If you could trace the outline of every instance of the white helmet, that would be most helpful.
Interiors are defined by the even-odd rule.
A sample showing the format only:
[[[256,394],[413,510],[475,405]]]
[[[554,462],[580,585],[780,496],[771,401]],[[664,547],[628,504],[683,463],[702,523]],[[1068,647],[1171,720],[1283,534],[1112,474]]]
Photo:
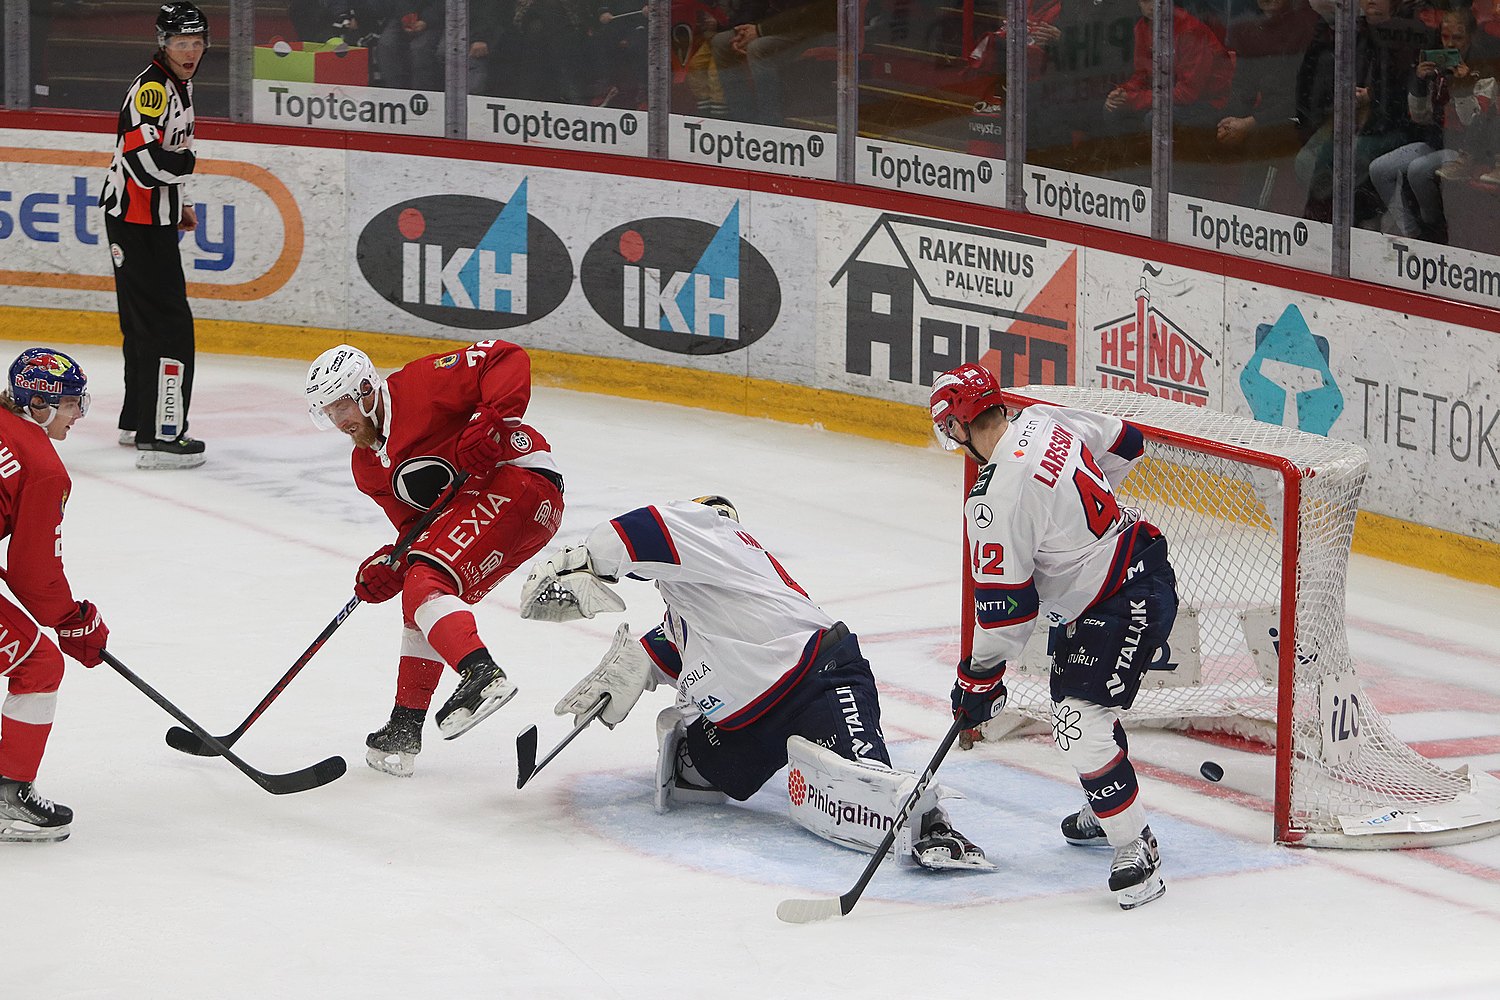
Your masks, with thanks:
[[[368,356],[363,351],[348,345],[340,345],[324,352],[310,366],[305,387],[305,393],[310,415],[314,425],[323,430],[333,429],[334,425],[324,411],[325,407],[341,399],[348,398],[356,401],[362,414],[373,418],[383,382]]]

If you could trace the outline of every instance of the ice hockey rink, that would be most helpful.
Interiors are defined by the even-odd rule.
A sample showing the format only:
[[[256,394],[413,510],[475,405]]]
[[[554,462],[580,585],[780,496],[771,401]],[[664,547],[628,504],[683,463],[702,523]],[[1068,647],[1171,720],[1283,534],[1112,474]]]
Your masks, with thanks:
[[[173,720],[105,665],[88,672],[70,660],[39,791],[76,809],[72,838],[63,844],[0,846],[0,998],[767,998],[1122,997],[1495,998],[1500,988],[1500,840],[1406,852],[1314,851],[1271,844],[1272,758],[1175,734],[1132,732],[1131,747],[1163,856],[1167,896],[1139,911],[1121,912],[1105,890],[1109,853],[1067,846],[1055,826],[1082,795],[1048,740],[1018,738],[951,755],[939,778],[968,797],[949,804],[957,826],[988,850],[997,874],[930,873],[887,861],[850,917],[799,927],[775,919],[779,900],[845,892],[867,860],[791,825],[782,778],[745,804],[652,811],[653,719],[670,692],[648,693],[620,728],[591,727],[523,790],[516,791],[515,735],[536,722],[544,752],[568,731],[551,706],[603,653],[620,616],[558,626],[518,619],[519,573],[477,609],[482,635],[521,689],[513,703],[458,740],[444,743],[430,725],[414,779],[389,778],[364,766],[364,736],[387,718],[394,688],[400,602],[359,608],[235,748],[255,767],[284,772],[341,753],[351,770],[331,786],[272,797],[222,760],[184,756],[162,742]],[[110,651],[214,733],[233,729],[349,599],[357,562],[395,535],[377,508],[352,487],[344,438],[313,429],[300,398],[305,363],[200,355],[191,429],[208,442],[209,463],[194,472],[139,472],[116,438],[121,363],[116,349],[50,345],[73,351],[90,373],[94,409],[60,448],[75,482],[65,525],[67,567],[77,595],[97,602],[111,629]],[[885,733],[897,765],[920,769],[951,721],[946,706],[958,641],[962,466],[952,455],[797,426],[560,390],[537,389],[529,419],[550,438],[568,484],[561,543],[633,506],[714,492],[733,498],[747,527],[825,609],[856,631],[881,683]],[[1347,628],[1367,693],[1404,739],[1432,758],[1500,773],[1500,592],[1356,556]],[[662,608],[650,584],[624,582],[625,620],[644,631]],[[1197,774],[1210,758],[1226,770],[1217,786]]]

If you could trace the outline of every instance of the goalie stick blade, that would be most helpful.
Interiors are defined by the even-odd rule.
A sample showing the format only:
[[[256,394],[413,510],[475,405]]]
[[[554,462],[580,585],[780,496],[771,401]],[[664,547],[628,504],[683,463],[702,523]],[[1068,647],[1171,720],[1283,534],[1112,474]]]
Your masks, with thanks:
[[[199,756],[219,756],[218,751],[187,729],[174,726],[169,729],[165,735],[165,742],[174,749],[187,754]],[[218,738],[220,742],[226,746],[234,746],[235,734]]]
[[[826,898],[822,899],[785,899],[777,905],[776,916],[784,922],[799,924],[811,923],[847,914],[848,910],[844,909],[841,898]]]
[[[533,724],[517,736],[516,743],[517,760],[518,768],[517,789],[522,789],[536,771],[536,757],[539,739],[537,727]]]
[[[251,773],[251,777],[272,794],[291,794],[313,789],[332,782],[345,774],[347,770],[347,762],[340,756],[334,756],[304,769],[284,774],[266,774],[262,772]]]

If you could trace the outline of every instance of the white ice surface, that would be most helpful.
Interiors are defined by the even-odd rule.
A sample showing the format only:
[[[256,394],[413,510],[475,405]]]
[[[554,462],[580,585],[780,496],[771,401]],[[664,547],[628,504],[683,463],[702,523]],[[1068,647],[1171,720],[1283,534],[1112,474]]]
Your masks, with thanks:
[[[821,925],[785,926],[773,916],[779,899],[844,892],[865,859],[814,839],[786,822],[780,780],[743,806],[692,807],[658,818],[649,805],[657,691],[617,730],[590,729],[523,791],[515,790],[515,733],[536,722],[544,752],[567,731],[551,705],[603,652],[618,618],[563,626],[524,622],[515,614],[519,575],[477,609],[482,633],[522,690],[514,702],[461,739],[444,743],[430,725],[413,780],[389,778],[363,766],[364,735],[386,719],[394,689],[399,602],[359,609],[236,747],[257,767],[286,771],[339,752],[351,771],[330,787],[273,798],[222,761],[180,755],[161,741],[172,720],[106,667],[87,672],[70,662],[39,790],[78,810],[70,842],[0,847],[0,998],[807,997],[1500,997],[1500,839],[1454,848],[1392,853],[1291,850],[1270,845],[1271,758],[1159,732],[1132,735],[1132,750],[1165,859],[1166,898],[1134,913],[1120,912],[1104,889],[1108,854],[1065,846],[1055,828],[1080,794],[1048,743],[1024,738],[953,755],[941,776],[970,797],[951,806],[957,821],[1002,868],[995,876],[934,876],[887,863],[851,916]],[[209,464],[191,473],[138,472],[114,438],[121,389],[117,351],[76,348],[93,379],[95,409],[61,448],[75,480],[66,520],[66,562],[77,593],[98,603],[112,629],[111,652],[214,732],[232,730],[347,601],[356,562],[393,536],[376,507],[352,488],[342,438],[313,430],[299,401],[302,363],[202,356],[192,430],[208,442]],[[748,527],[828,611],[850,623],[882,682],[885,731],[898,765],[919,768],[946,727],[961,573],[959,463],[949,455],[768,422],[569,392],[538,390],[530,418],[551,439],[568,483],[562,542],[638,504],[718,492],[734,499]],[[1500,608],[1496,591],[1359,558],[1349,603],[1351,641],[1372,698],[1404,735],[1494,770],[1500,753]],[[649,585],[625,582],[626,619],[643,630],[661,608]],[[1196,776],[1204,758],[1225,765],[1219,786]]]

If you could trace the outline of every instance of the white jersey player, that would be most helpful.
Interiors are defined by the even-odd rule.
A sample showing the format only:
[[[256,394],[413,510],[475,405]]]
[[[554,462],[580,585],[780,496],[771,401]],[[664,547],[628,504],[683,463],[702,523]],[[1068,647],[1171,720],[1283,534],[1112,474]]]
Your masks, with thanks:
[[[953,695],[954,716],[978,725],[997,715],[1005,703],[1004,673],[1007,660],[1017,656],[1040,621],[1051,627],[1053,730],[1057,746],[1077,772],[1087,797],[1084,809],[1062,821],[1063,834],[1072,844],[1108,844],[1116,849],[1109,885],[1123,909],[1139,906],[1164,894],[1157,844],[1146,822],[1119,715],[1132,704],[1146,669],[1170,633],[1178,603],[1165,537],[1135,510],[1118,505],[1113,489],[1143,452],[1142,431],[1119,418],[1039,404],[1008,415],[993,374],[970,363],[939,376],[931,393],[931,413],[939,440],[949,449],[963,448],[982,468],[966,502],[968,558],[974,589],[976,624],[972,655],[959,664]]]
[[[842,845],[875,851],[915,781],[912,775],[892,769],[880,728],[880,710],[874,677],[854,634],[812,602],[779,561],[739,524],[736,508],[720,496],[635,509],[594,527],[584,542],[538,564],[522,589],[522,616],[561,622],[625,608],[608,586],[623,576],[654,580],[666,607],[663,624],[635,640],[623,625],[603,662],[560,701],[555,712],[581,717],[610,695],[599,717],[610,727],[622,721],[644,691],[668,682],[676,688],[678,702],[658,717],[657,809],[663,812],[673,801],[748,799],[791,759],[789,794],[792,817],[809,830]],[[931,790],[912,812],[913,827],[897,834],[900,848],[928,867],[990,868],[982,851],[953,829],[938,801],[942,789]]]

